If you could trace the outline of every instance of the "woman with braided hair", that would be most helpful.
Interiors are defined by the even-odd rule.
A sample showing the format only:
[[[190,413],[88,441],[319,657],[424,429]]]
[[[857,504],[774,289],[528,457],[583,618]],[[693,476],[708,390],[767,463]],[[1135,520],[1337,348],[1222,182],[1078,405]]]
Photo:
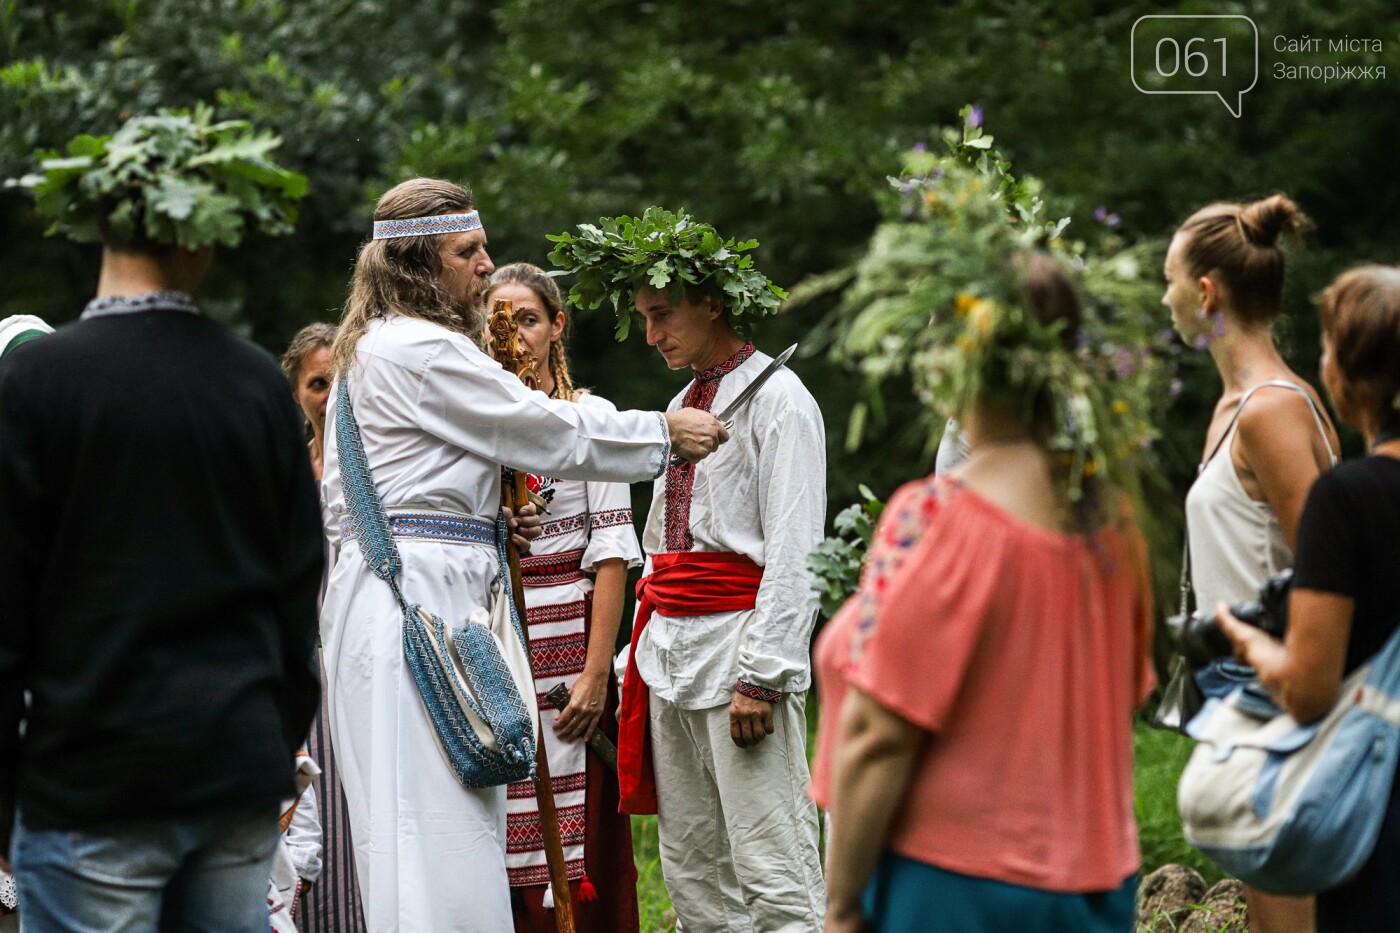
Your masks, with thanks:
[[[549,504],[541,536],[521,563],[537,694],[542,695],[562,684],[570,691],[569,704],[545,733],[578,931],[637,931],[636,874],[628,818],[619,813],[617,779],[599,759],[588,755],[585,740],[594,729],[602,729],[616,742],[614,711],[617,693],[612,664],[624,600],[627,568],[642,563],[626,484],[565,480],[529,473],[528,486]],[[568,323],[559,289],[553,279],[533,264],[513,263],[494,272],[486,300],[508,299],[515,309],[522,344],[534,356],[541,390],[551,397],[611,409],[609,402],[574,386],[563,345]],[[506,856],[516,933],[550,933],[556,928],[546,901],[548,874],[532,783],[526,780],[508,787]]]

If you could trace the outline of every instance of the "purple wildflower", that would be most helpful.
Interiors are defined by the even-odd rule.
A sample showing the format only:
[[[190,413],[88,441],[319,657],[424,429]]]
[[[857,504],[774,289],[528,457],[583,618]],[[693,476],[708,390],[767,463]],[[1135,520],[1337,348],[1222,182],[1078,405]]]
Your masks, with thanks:
[[[1157,334],[1157,342],[1163,345],[1170,345],[1174,342],[1176,334],[1172,328],[1164,328]]]
[[[1131,351],[1124,349],[1120,349],[1114,355],[1114,370],[1119,379],[1128,379],[1134,374],[1136,361],[1134,355]]]
[[[977,104],[973,104],[970,109],[967,119],[967,125],[972,128],[978,128],[982,126],[983,120],[983,110],[981,106]]]
[[[1098,205],[1093,212],[1093,219],[1097,222],[1106,226],[1112,229],[1117,229],[1121,224],[1121,218],[1119,214],[1110,212],[1102,205]]]
[[[928,148],[927,144],[924,140],[919,140],[914,143],[912,147],[913,151],[921,153],[927,152]]]

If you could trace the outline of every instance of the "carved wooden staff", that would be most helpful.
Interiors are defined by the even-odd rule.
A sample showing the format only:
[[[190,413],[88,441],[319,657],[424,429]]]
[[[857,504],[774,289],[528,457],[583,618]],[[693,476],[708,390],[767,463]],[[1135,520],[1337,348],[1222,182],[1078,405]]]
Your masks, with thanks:
[[[557,933],[574,933],[575,926],[560,828],[553,792],[546,751],[543,721],[541,720],[537,741],[537,773],[535,789],[554,905]],[[497,299],[488,320],[492,356],[507,370],[514,373],[530,388],[539,388],[535,358],[520,344],[517,321],[510,301]],[[527,657],[530,649],[519,551],[509,539],[506,547],[513,598],[521,620]],[[506,469],[503,476],[502,504],[517,512],[529,501],[524,474],[518,470]],[[538,702],[533,695],[524,699],[528,702]]]

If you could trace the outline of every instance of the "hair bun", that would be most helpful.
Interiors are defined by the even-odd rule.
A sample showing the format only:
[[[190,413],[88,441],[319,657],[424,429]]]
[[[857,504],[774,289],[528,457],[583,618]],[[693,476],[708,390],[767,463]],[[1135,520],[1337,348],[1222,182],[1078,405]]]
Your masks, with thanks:
[[[1282,233],[1298,234],[1312,223],[1292,199],[1281,193],[1242,206],[1237,217],[1240,228],[1246,240],[1256,246],[1273,247]]]

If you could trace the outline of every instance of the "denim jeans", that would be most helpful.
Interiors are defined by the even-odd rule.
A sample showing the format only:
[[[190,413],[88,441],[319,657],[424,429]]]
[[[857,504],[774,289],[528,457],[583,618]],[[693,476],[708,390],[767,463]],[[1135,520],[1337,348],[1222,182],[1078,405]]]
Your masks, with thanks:
[[[256,811],[222,816],[113,824],[92,830],[26,829],[21,812],[13,835],[12,857],[25,933],[147,933],[151,931],[190,933],[265,933],[269,928],[267,898],[270,869],[277,836],[277,812],[260,807]]]

